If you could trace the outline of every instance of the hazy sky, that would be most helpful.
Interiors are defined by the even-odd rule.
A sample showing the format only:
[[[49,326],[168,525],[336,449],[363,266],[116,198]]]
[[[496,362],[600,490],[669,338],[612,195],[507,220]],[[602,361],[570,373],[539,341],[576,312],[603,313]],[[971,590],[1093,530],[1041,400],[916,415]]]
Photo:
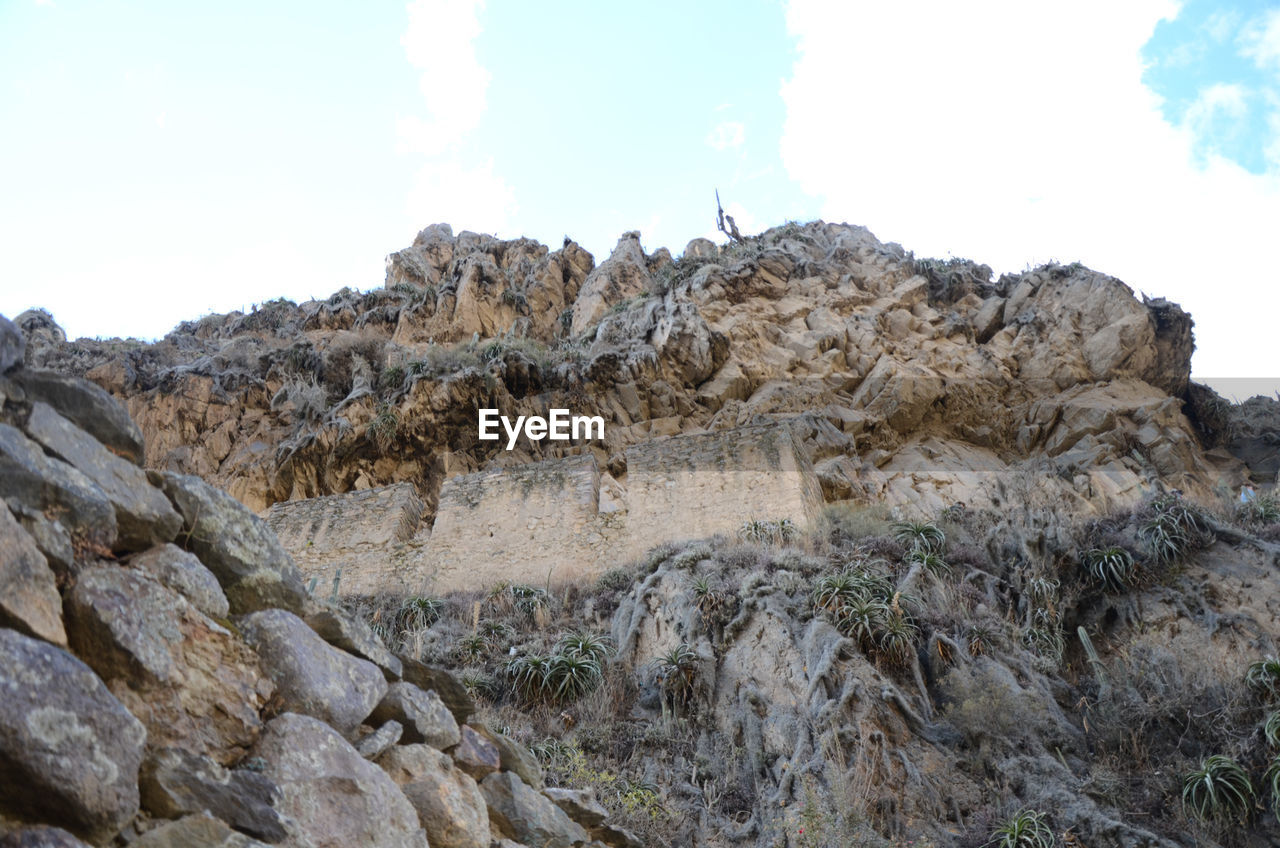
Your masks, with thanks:
[[[569,234],[603,260],[623,230],[640,229],[647,250],[713,234],[716,187],[745,232],[816,217],[859,224],[924,256],[965,256],[1011,272],[1052,259],[1083,262],[1147,293],[1181,302],[1197,319],[1197,378],[1276,377],[1280,276],[1271,254],[1280,243],[1280,3],[1141,0],[1060,3],[994,2],[554,2],[423,0],[409,3],[239,2],[204,4],[115,0],[0,0],[0,314],[43,305],[73,335],[160,337],[181,320],[283,296],[299,299],[382,284],[384,258],[432,222],[557,244]]]

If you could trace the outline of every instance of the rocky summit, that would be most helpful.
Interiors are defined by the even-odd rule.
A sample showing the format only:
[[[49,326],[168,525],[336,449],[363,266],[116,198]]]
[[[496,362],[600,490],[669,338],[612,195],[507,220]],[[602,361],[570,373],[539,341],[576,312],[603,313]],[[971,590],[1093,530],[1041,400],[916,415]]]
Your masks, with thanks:
[[[188,320],[159,341],[68,339],[50,314],[34,309],[0,325],[0,846],[624,846],[1109,848],[1280,844],[1280,398],[1231,403],[1191,379],[1192,316],[1084,266],[1053,264],[997,278],[977,261],[921,259],[857,226],[817,222],[647,254],[633,231],[601,262],[568,238],[559,248],[430,226],[389,259],[383,288]],[[557,421],[557,409],[604,425],[573,438],[483,437],[481,409],[509,421]]]

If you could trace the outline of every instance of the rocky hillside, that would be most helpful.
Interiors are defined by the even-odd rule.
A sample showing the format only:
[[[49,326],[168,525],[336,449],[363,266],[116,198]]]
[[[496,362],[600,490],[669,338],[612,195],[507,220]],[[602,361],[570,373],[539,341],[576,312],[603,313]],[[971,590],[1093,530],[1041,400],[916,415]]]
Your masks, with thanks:
[[[1102,509],[1132,499],[1156,477],[1191,494],[1241,483],[1243,467],[1230,459],[1227,431],[1208,436],[1219,401],[1208,389],[1190,389],[1191,319],[1165,300],[1140,302],[1122,282],[1079,265],[1052,265],[992,281],[989,268],[964,261],[920,260],[858,227],[817,223],[781,227],[723,248],[698,238],[675,260],[664,248],[646,256],[636,233],[626,233],[602,264],[569,240],[556,251],[526,239],[505,241],[433,225],[389,259],[386,286],[364,294],[345,289],[324,301],[264,303],[248,314],[213,315],[183,324],[155,345],[124,341],[66,343],[48,316],[29,312],[18,319],[31,338],[28,363],[88,377],[122,400],[147,437],[146,465],[209,479],[258,512],[274,502],[407,481],[422,491],[429,521],[443,477],[494,465],[546,458],[574,448],[563,443],[526,443],[513,453],[476,438],[476,408],[497,407],[509,415],[543,413],[553,406],[606,417],[606,440],[591,447],[616,478],[626,478],[622,448],[649,437],[794,416],[829,498],[912,502],[925,514],[952,502],[989,503],[999,494],[959,470],[1034,474],[1070,509]],[[1265,456],[1249,459],[1274,476]]]
[[[145,848],[319,846],[640,846],[635,837],[607,823],[607,814],[589,793],[545,787],[540,767],[525,748],[479,721],[467,690],[445,670],[392,654],[362,621],[307,594],[297,570],[263,522],[234,499],[193,476],[142,470],[143,440],[123,409],[100,388],[77,378],[21,367],[23,340],[10,321],[0,323],[0,533],[0,846],[129,845]]]
[[[920,260],[858,227],[791,224],[721,248],[697,239],[679,257],[645,253],[632,233],[600,264],[570,241],[559,249],[431,227],[389,261],[386,289],[187,322],[160,342],[66,340],[49,315],[29,311],[0,331],[0,652],[0,845],[748,846],[752,848],[1258,846],[1280,843],[1280,503],[1274,494],[1280,402],[1259,398],[1235,407],[1189,380],[1192,320],[1173,303],[1138,300],[1122,282],[1073,264],[998,278],[974,262]],[[303,579],[255,511],[285,499],[412,481],[432,514],[441,479],[454,473],[554,456],[578,445],[528,441],[509,453],[475,438],[478,406],[524,415],[557,406],[606,417],[606,440],[589,448],[625,484],[624,447],[658,435],[785,418],[814,462],[828,505],[821,524],[802,532],[784,522],[749,522],[739,533],[656,548],[638,562],[619,561],[593,586],[495,585],[473,593],[328,601]],[[1261,493],[1245,505],[1234,494],[1250,479]]]

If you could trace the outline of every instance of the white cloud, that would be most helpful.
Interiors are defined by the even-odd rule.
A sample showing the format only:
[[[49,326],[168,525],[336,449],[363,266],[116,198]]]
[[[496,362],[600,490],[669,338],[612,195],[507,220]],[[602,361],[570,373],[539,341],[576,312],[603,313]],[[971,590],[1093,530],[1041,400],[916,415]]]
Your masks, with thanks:
[[[424,97],[426,116],[403,116],[396,121],[397,152],[427,157],[413,179],[405,206],[414,228],[437,222],[449,222],[454,228],[497,232],[507,229],[516,208],[514,191],[496,172],[492,158],[477,164],[467,157],[468,139],[480,125],[487,107],[486,94],[491,75],[478,61],[474,42],[481,33],[480,14],[484,8],[484,0],[414,0],[408,4],[409,25],[401,40],[408,60],[420,73],[419,87]]]
[[[1191,130],[1164,121],[1158,98],[1142,84],[1141,51],[1159,19],[1176,14],[1176,4],[1154,0],[1121,4],[1100,0],[1053,5],[1018,2],[884,4],[790,0],[787,26],[798,42],[793,74],[781,87],[787,111],[781,150],[784,166],[805,191],[822,199],[824,218],[866,224],[883,239],[898,241],[922,255],[965,255],[1012,272],[1052,258],[1082,261],[1147,292],[1180,301],[1197,319],[1197,375],[1278,377],[1268,348],[1280,302],[1278,274],[1261,260],[1274,244],[1274,225],[1280,218],[1280,174],[1255,175],[1220,157],[1194,158]]]
[[[741,147],[745,140],[745,127],[741,122],[733,121],[725,121],[716,125],[706,137],[706,145],[717,151]]]
[[[1280,8],[1275,8],[1258,16],[1247,23],[1240,35],[1241,53],[1247,58],[1251,59],[1260,70],[1273,69],[1280,72]]]

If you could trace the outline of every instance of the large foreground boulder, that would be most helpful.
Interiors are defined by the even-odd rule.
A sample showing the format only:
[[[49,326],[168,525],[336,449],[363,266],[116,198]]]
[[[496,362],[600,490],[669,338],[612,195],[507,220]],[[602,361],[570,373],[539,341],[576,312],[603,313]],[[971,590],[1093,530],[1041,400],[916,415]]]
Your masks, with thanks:
[[[299,571],[266,523],[229,495],[194,476],[165,472],[153,476],[183,517],[183,534],[180,539],[218,578],[234,613],[241,614],[274,607],[306,615],[313,606]]]
[[[490,818],[496,830],[503,836],[536,848],[567,848],[590,839],[587,831],[574,821],[557,805],[510,772],[502,772],[489,775],[479,786],[487,803]]]
[[[264,775],[278,785],[281,795],[276,807],[288,820],[289,844],[314,848],[348,848],[352,846],[378,846],[382,848],[428,848],[414,808],[384,770],[365,760],[346,740],[322,722],[308,716],[286,713],[269,722],[253,754],[264,761]]]
[[[409,683],[399,682],[390,685],[387,693],[375,708],[371,716],[373,723],[378,724],[394,720],[403,725],[403,740],[408,743],[425,743],[441,750],[446,750],[458,744],[460,740],[459,727],[449,710],[434,691],[425,691]]]
[[[144,444],[141,430],[133,421],[124,407],[102,388],[86,380],[44,369],[21,369],[15,373],[14,380],[25,390],[28,400],[44,402],[92,436],[114,453],[137,465],[141,465],[144,458]]]
[[[169,818],[208,811],[237,830],[267,842],[277,843],[286,836],[285,828],[273,806],[279,792],[278,788],[261,773],[245,769],[227,770],[208,758],[177,748],[163,748],[151,753],[143,764],[139,781],[142,807],[155,816]]]
[[[22,821],[55,822],[89,841],[107,841],[136,814],[139,802],[137,780],[146,734],[144,726],[125,709],[87,665],[61,649],[11,630],[0,628],[0,788],[0,815]]]
[[[235,635],[200,612],[182,596],[137,571],[106,564],[85,570],[66,599],[68,638],[73,649],[148,728],[150,744],[180,746],[227,764],[240,760],[255,741],[261,728],[259,712],[271,694],[271,684],[264,676],[252,651]]]
[[[484,797],[473,779],[454,766],[449,756],[427,745],[415,744],[393,747],[376,761],[399,786],[417,812],[432,848],[489,848],[490,824]]]
[[[83,473],[103,490],[115,511],[118,530],[118,544],[129,550],[140,550],[170,541],[176,536],[183,522],[166,497],[150,485],[145,472],[136,465],[113,453],[87,433],[43,402],[35,402],[25,428],[27,433],[45,448]]]
[[[318,718],[349,737],[387,693],[388,686],[382,673],[373,663],[353,656],[329,645],[296,616],[284,610],[272,609],[251,614],[241,620],[240,627],[245,638],[257,651],[264,668],[277,685],[277,693],[285,710]]]

